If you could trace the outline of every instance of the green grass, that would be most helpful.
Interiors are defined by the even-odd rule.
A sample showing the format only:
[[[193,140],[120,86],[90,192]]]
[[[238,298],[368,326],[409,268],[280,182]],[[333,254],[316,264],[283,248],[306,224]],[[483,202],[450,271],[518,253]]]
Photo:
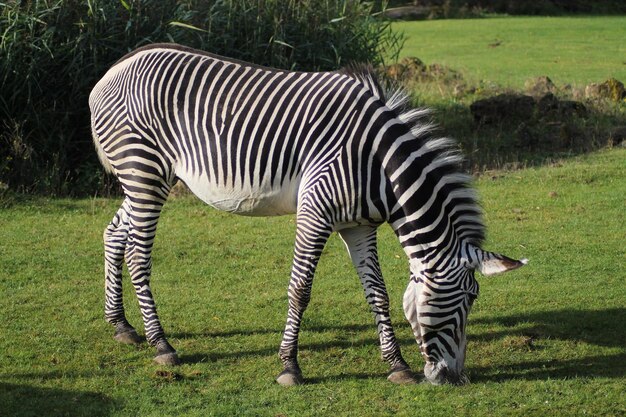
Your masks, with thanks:
[[[472,383],[463,387],[395,386],[385,380],[386,365],[381,361],[373,321],[341,241],[333,235],[321,261],[301,337],[301,362],[308,384],[288,390],[273,382],[280,368],[277,352],[286,311],[286,290],[294,229],[293,217],[244,218],[213,211],[191,197],[174,198],[166,205],[155,248],[153,285],[163,324],[184,363],[177,369],[160,368],[151,362],[153,350],[144,344],[137,348],[115,344],[110,326],[103,321],[103,267],[101,234],[120,202],[114,199],[24,199],[0,211],[0,398],[1,415],[155,415],[259,415],[263,416],[376,415],[623,415],[626,411],[623,394],[626,383],[626,327],[625,240],[626,149],[613,149],[583,156],[548,167],[512,172],[485,173],[478,182],[489,229],[488,249],[531,260],[528,266],[504,276],[480,278],[481,294],[470,317],[467,367]],[[401,300],[408,275],[407,262],[390,228],[382,227],[380,234],[381,259],[392,303],[392,314],[405,357],[416,371],[424,366],[401,310]],[[134,293],[127,287],[126,302],[131,323],[140,324]]]
[[[474,82],[485,80],[507,87],[520,88],[528,78],[547,75],[558,85],[570,84],[580,87],[592,82],[602,82],[612,76],[626,83],[626,16],[613,16],[609,17],[515,17],[457,20],[440,20],[396,23],[392,27],[405,33],[408,38],[400,56],[417,56],[425,62],[443,64],[463,72],[466,77]]]

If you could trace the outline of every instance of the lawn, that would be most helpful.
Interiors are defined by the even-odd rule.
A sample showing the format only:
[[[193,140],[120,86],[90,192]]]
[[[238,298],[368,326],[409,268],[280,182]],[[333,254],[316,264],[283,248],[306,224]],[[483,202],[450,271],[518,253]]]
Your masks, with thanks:
[[[102,231],[121,202],[117,199],[19,199],[13,206],[0,211],[0,415],[47,415],[98,416],[121,415],[259,415],[263,416],[376,415],[594,415],[625,415],[626,331],[625,237],[626,149],[612,149],[561,161],[550,166],[511,172],[487,172],[477,181],[490,232],[484,248],[531,260],[528,266],[507,275],[480,279],[481,294],[470,317],[467,367],[472,383],[462,387],[396,386],[386,381],[386,366],[380,359],[375,328],[361,289],[341,242],[333,235],[321,261],[301,337],[301,364],[308,384],[286,390],[273,381],[280,368],[277,352],[286,311],[286,291],[294,230],[293,217],[247,218],[218,213],[191,197],[176,197],[166,204],[155,247],[153,285],[163,324],[184,364],[178,368],[161,368],[152,363],[153,350],[144,344],[137,348],[114,343],[111,329],[103,320],[103,288]],[[407,262],[391,230],[384,226],[379,233],[381,260],[392,302],[392,314],[405,356],[415,371],[424,366],[401,310],[401,299],[407,279]],[[134,293],[127,287],[126,300],[131,323],[140,324]]]
[[[461,71],[473,83],[483,80],[497,83],[502,86],[520,88],[527,79],[540,76],[548,76],[558,85],[570,84],[580,87],[592,82],[602,82],[612,76],[626,83],[626,16],[608,17],[528,17],[455,20],[441,20],[395,23],[393,28],[405,33],[408,38],[400,56],[417,56],[428,64],[439,63]]]

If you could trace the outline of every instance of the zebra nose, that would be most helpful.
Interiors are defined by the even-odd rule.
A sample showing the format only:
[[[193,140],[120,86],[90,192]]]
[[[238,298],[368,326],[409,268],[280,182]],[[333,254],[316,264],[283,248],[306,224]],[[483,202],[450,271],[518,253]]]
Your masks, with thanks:
[[[453,370],[449,366],[442,362],[436,363],[428,362],[424,369],[424,373],[427,380],[433,385],[454,384],[454,385],[462,383],[462,379],[459,373]]]

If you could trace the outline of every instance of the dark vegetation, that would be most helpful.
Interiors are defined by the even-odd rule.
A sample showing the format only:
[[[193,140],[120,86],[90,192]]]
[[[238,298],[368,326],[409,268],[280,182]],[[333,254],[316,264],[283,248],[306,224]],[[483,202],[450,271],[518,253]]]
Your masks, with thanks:
[[[134,48],[154,42],[174,42],[267,66],[303,70],[334,70],[351,61],[371,62],[379,66],[385,59],[397,56],[402,38],[392,33],[388,23],[373,18],[371,5],[355,0],[188,0],[184,1],[166,0],[56,0],[52,1],[7,1],[0,4],[0,193],[12,191],[53,195],[81,195],[108,192],[115,188],[112,179],[104,176],[93,150],[89,124],[88,94],[97,81],[116,60]]]
[[[589,152],[607,146],[623,146],[626,142],[626,89],[623,83],[613,78],[601,83],[592,83],[586,86],[556,85],[546,76],[528,79],[523,89],[514,89],[483,81],[474,84],[454,69],[438,64],[427,64],[414,57],[407,57],[385,68],[383,75],[402,85],[415,94],[414,104],[421,107],[428,107],[434,110],[433,116],[440,133],[457,139],[466,157],[466,169],[475,173],[491,169],[516,169],[537,164],[550,163],[563,157]]]
[[[391,0],[388,5],[391,8],[413,6],[414,10],[407,10],[405,15],[399,17],[410,19],[421,18],[451,18],[476,17],[488,14],[553,16],[572,15],[617,15],[626,13],[626,2],[619,0],[415,0],[411,1],[403,0]]]

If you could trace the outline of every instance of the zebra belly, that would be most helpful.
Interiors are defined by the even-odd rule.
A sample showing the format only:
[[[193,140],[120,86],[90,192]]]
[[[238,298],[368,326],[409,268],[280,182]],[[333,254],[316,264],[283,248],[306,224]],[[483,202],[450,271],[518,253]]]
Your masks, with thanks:
[[[275,216],[295,213],[297,206],[297,188],[293,183],[281,187],[261,186],[257,188],[231,188],[214,184],[203,178],[187,178],[183,175],[179,177],[197,197],[212,207],[222,211],[249,216]]]

